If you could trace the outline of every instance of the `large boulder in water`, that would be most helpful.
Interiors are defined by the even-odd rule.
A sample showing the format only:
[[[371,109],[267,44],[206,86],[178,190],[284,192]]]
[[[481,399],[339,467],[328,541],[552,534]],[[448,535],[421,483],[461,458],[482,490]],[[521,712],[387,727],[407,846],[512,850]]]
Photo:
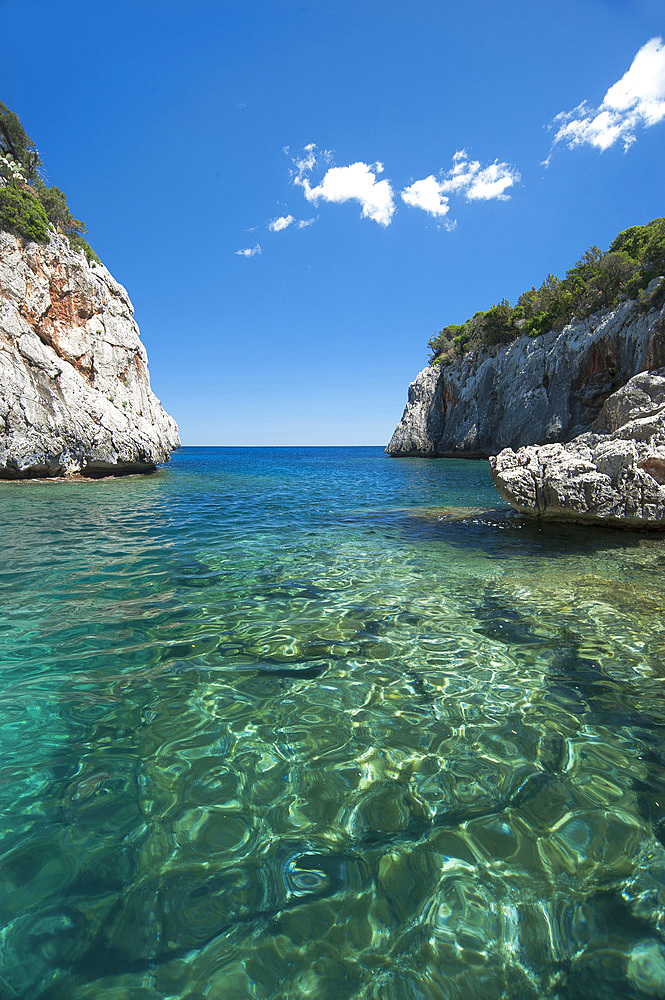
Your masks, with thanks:
[[[605,524],[634,528],[665,528],[665,373],[664,369],[637,374],[606,400],[591,431],[565,444],[548,444],[503,450],[489,461],[498,492],[520,512],[537,518]]]
[[[67,239],[54,233],[47,245],[31,242],[24,245],[16,236],[0,231],[0,478],[44,477],[77,474],[96,476],[149,470],[169,459],[171,451],[180,446],[177,426],[151,391],[146,354],[127,293],[102,264],[87,261],[84,252],[72,250]]]

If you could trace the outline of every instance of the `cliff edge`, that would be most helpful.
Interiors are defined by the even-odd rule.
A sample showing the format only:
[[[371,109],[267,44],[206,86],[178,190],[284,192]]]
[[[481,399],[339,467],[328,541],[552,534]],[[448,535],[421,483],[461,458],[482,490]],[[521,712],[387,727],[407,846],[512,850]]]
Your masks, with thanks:
[[[562,329],[531,337],[522,335],[506,346],[469,350],[462,359],[425,368],[410,385],[407,406],[386,450],[391,456],[456,457],[487,457],[509,447],[515,449],[531,444],[568,441],[589,429],[597,418],[606,399],[638,372],[665,366],[665,307],[644,310],[643,304],[633,299],[569,324]],[[656,278],[647,291],[652,292],[662,279]]]
[[[84,252],[73,249],[65,236],[53,232],[47,243],[25,242],[4,230],[0,235],[0,478],[52,477],[79,474],[92,477],[147,471],[169,460],[171,451],[181,446],[177,426],[150,389],[147,358],[128,294],[103,265],[87,259]]]

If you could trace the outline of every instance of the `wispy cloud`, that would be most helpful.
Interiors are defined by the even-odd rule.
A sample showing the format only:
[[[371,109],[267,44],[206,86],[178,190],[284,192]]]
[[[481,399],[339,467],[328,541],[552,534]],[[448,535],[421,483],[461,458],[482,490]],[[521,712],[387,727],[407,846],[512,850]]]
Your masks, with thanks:
[[[441,188],[443,192],[463,194],[467,201],[482,200],[508,200],[510,195],[506,194],[506,190],[520,181],[520,173],[507,162],[495,162],[484,167],[476,160],[470,160],[465,149],[456,152],[453,157],[453,166],[448,172],[442,175]]]
[[[235,254],[243,257],[250,258],[258,254],[262,254],[262,250],[261,245],[257,243],[254,247],[250,248],[240,249],[234,252]]]
[[[270,231],[276,233],[284,230],[296,221],[294,216],[290,214],[275,218],[269,223],[268,228]]]
[[[508,163],[495,161],[484,168],[478,160],[470,160],[466,150],[459,150],[453,155],[453,167],[446,172],[441,171],[438,178],[432,175],[412,183],[401,191],[401,197],[405,204],[419,208],[437,219],[443,219],[450,211],[450,195],[464,196],[467,201],[484,200],[508,200],[510,196],[505,192],[520,180],[520,173]],[[453,228],[456,223],[446,220],[445,224],[446,228]]]
[[[292,180],[295,185],[301,187],[307,200],[316,205],[321,199],[328,202],[341,204],[353,200],[361,204],[361,216],[372,220],[385,227],[389,225],[395,211],[395,205],[392,187],[387,179],[378,180],[377,176],[385,170],[380,162],[370,164],[360,161],[341,167],[329,166],[320,183],[313,186],[310,179],[311,172],[322,162],[327,165],[332,160],[329,151],[319,151],[314,143],[305,147],[302,156],[293,160]]]
[[[275,233],[280,232],[295,224],[295,228],[301,230],[308,227],[317,221],[316,217],[298,220],[291,214],[274,218],[268,225],[269,231]]]
[[[572,148],[586,143],[603,151],[621,140],[626,151],[636,140],[636,130],[650,127],[665,119],[665,48],[662,37],[654,37],[639,49],[628,71],[608,89],[600,105],[596,108],[590,107],[585,100],[571,111],[558,113],[549,128],[557,127],[552,145],[562,143]],[[549,164],[550,156],[544,163]]]

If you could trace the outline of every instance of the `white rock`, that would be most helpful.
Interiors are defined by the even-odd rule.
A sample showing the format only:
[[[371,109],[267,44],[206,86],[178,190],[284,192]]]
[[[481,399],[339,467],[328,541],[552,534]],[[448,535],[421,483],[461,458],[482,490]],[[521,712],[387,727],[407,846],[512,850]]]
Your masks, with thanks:
[[[29,243],[24,247],[13,235],[0,231],[0,478],[78,474],[95,475],[143,471],[168,460],[172,450],[180,446],[177,427],[150,389],[147,360],[128,295],[103,265],[89,264],[83,253],[72,250],[67,239],[55,234],[47,245]]]
[[[665,527],[665,368],[656,371],[640,373],[606,401],[595,423],[595,427],[613,427],[607,434],[587,433],[563,444],[524,447],[516,450],[506,449],[490,459],[490,468],[499,494],[522,513],[538,518],[611,524],[638,528]],[[647,415],[639,415],[643,405]],[[625,423],[616,425],[623,416]]]

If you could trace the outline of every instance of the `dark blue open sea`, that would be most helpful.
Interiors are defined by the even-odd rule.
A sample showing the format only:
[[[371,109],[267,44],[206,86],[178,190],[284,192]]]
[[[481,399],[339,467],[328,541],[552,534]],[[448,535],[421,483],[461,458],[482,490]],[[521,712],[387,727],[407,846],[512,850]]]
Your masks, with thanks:
[[[379,448],[188,449],[153,476],[86,483],[5,484],[0,490],[1,738],[0,1000],[305,1000],[636,1000],[665,996],[665,539],[569,526],[539,527],[510,513],[494,492],[486,462],[389,460]]]

